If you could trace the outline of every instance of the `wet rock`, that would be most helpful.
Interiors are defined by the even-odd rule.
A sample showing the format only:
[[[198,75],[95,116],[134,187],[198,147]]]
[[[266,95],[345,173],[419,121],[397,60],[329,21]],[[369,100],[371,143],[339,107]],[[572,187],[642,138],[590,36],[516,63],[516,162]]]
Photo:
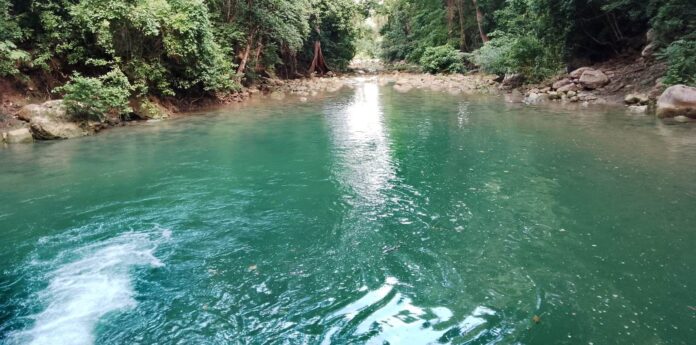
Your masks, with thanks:
[[[681,115],[696,119],[696,88],[683,85],[675,85],[666,89],[659,98],[657,102],[657,115],[662,118],[671,117],[675,117]]]
[[[130,103],[130,106],[133,110],[133,115],[140,119],[145,120],[154,120],[165,119],[171,116],[170,111],[156,101],[147,99],[140,99],[136,100],[132,100]]]
[[[649,101],[649,97],[645,95],[641,94],[629,94],[625,96],[624,100],[625,104],[630,105],[647,105]]]
[[[29,128],[20,128],[12,130],[2,133],[2,138],[0,141],[3,141],[9,144],[29,143],[33,142],[33,138]]]
[[[685,116],[681,115],[674,117],[674,121],[677,122],[682,123],[686,123],[691,121],[691,119]]]
[[[608,84],[609,82],[609,77],[601,71],[592,69],[588,69],[583,72],[579,79],[579,82],[584,88],[592,90],[600,88]]]
[[[524,103],[529,104],[538,104],[542,103],[548,99],[548,96],[544,94],[535,93],[531,93],[525,98]]]
[[[31,134],[36,139],[43,140],[66,139],[85,136],[90,134],[90,130],[85,130],[79,123],[75,122],[67,115],[65,107],[62,100],[55,100],[46,102],[42,104],[31,104],[24,107],[18,112],[18,117],[23,120],[29,122]]]
[[[569,91],[566,93],[568,97],[573,97],[577,95],[577,92],[572,90],[570,91]]]
[[[633,113],[647,113],[648,109],[648,106],[646,105],[630,105],[629,107],[628,105],[628,110]]]
[[[549,99],[553,100],[560,99],[561,97],[561,96],[558,92],[554,91],[549,91],[548,94]]]

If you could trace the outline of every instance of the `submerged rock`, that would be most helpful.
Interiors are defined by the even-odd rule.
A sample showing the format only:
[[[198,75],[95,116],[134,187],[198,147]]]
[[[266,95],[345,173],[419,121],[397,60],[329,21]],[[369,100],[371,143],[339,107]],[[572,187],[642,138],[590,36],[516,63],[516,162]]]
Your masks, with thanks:
[[[627,107],[629,111],[635,113],[646,113],[648,110],[648,106],[646,105],[631,105]]]
[[[67,139],[85,136],[90,134],[90,131],[84,129],[80,124],[75,122],[68,116],[62,100],[54,100],[39,104],[31,104],[24,107],[18,112],[18,117],[23,120],[29,122],[30,129],[33,137],[40,140]]]
[[[33,142],[33,137],[29,129],[30,128],[19,128],[3,133],[3,138],[6,143],[10,144],[25,143],[29,143]]]
[[[548,96],[545,94],[541,94],[532,92],[524,99],[524,103],[529,104],[538,104],[542,103],[548,99]]]
[[[675,85],[666,89],[659,98],[657,102],[657,115],[662,118],[673,117],[681,115],[696,119],[696,88],[683,85]]]

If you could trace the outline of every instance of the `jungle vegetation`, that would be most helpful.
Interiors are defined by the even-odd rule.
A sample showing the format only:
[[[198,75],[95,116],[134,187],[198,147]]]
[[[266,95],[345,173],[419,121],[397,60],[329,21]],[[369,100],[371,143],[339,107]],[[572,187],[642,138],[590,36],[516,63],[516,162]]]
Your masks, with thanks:
[[[388,62],[405,62],[416,64],[431,73],[454,73],[476,68],[495,74],[522,73],[530,81],[540,80],[566,69],[642,49],[646,43],[646,33],[652,33],[657,58],[665,60],[669,67],[665,78],[666,83],[696,83],[696,5],[690,0],[313,0],[0,0],[0,77],[13,79],[29,88],[73,100],[74,111],[90,116],[108,111],[125,114],[131,111],[128,100],[152,97],[195,98],[229,93],[263,78],[291,78],[344,70],[360,48],[364,56],[378,56]],[[365,28],[366,17],[372,17],[379,28]]]

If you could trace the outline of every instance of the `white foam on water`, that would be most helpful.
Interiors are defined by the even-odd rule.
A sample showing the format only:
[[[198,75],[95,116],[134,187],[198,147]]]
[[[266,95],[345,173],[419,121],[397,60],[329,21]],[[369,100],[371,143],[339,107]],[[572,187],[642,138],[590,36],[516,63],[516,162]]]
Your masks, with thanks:
[[[95,340],[94,329],[101,318],[111,312],[133,308],[137,303],[133,298],[134,290],[132,285],[131,268],[138,266],[160,267],[164,265],[153,254],[156,244],[145,234],[128,233],[107,241],[73,250],[78,254],[76,260],[66,263],[53,263],[58,267],[47,275],[48,286],[37,295],[46,309],[31,317],[34,321],[32,326],[11,336],[11,343],[38,345],[82,345],[93,344]]]

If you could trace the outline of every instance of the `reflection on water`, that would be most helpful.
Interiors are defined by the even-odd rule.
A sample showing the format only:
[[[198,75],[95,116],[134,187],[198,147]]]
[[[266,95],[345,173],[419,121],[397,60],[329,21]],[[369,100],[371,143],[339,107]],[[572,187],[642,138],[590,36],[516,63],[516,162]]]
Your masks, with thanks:
[[[356,85],[354,97],[347,106],[333,107],[326,110],[330,119],[333,138],[336,151],[340,156],[340,161],[335,170],[338,179],[347,189],[352,190],[360,197],[366,199],[369,203],[378,204],[383,201],[383,191],[390,187],[389,182],[394,176],[394,171],[389,144],[388,134],[384,124],[382,106],[380,102],[380,89],[376,83],[368,82],[361,82]]]
[[[412,299],[398,292],[399,283],[397,279],[389,276],[381,287],[373,291],[368,292],[362,297],[330,315],[327,320],[335,320],[335,325],[327,332],[322,344],[331,344],[337,333],[341,332],[343,337],[348,337],[365,340],[365,344],[430,344],[434,343],[447,344],[455,337],[475,339],[487,322],[487,318],[496,315],[495,311],[483,306],[477,307],[459,323],[452,311],[446,307],[435,307],[425,308],[415,305]]]

